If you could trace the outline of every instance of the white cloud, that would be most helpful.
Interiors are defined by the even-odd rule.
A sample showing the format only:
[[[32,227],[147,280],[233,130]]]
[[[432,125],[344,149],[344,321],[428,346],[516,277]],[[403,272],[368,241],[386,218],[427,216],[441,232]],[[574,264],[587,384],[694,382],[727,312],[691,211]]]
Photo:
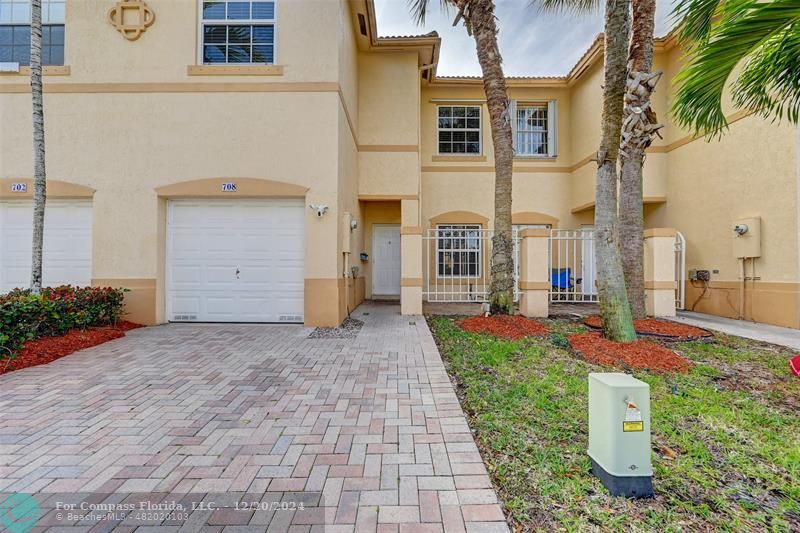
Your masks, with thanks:
[[[496,0],[500,45],[505,75],[565,75],[577,61],[602,29],[602,11],[582,15],[545,13],[530,5],[529,0]],[[480,69],[477,62],[474,42],[461,25],[452,27],[455,11],[442,12],[439,0],[430,0],[428,16],[424,27],[417,26],[411,18],[407,0],[375,0],[378,35],[404,35],[425,33],[436,30],[442,38],[442,46],[437,74],[442,75],[480,75]],[[658,0],[656,35],[663,35],[669,30],[670,0]]]

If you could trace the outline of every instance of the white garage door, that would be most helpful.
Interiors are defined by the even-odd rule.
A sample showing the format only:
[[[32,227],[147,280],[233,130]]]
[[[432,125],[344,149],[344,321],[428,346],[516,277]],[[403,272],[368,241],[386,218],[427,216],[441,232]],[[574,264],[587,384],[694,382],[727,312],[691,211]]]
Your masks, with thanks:
[[[91,284],[92,228],[92,205],[90,200],[48,200],[46,206],[43,257],[43,286],[56,286],[64,284],[87,286]],[[6,201],[0,203],[0,292],[6,292],[17,287],[28,287],[30,282],[32,227],[32,201]]]
[[[237,199],[233,200],[179,200],[169,202],[167,232],[167,313],[170,321],[249,322],[303,322],[304,270],[304,202],[298,199],[273,199],[251,200]]]

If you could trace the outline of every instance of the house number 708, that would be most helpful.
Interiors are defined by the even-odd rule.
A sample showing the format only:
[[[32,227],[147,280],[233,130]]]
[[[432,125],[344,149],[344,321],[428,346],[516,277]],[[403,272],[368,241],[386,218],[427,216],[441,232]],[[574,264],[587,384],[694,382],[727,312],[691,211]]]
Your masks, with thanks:
[[[222,186],[222,192],[235,192],[237,191],[237,187],[236,183],[229,182],[231,183],[223,183]]]

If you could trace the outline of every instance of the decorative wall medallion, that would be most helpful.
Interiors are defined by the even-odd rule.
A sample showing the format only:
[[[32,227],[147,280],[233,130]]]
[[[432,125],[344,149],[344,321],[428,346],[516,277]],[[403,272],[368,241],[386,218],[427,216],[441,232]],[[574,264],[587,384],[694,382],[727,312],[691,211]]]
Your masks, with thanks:
[[[132,41],[138,39],[141,35],[155,21],[155,14],[147,5],[144,0],[119,0],[116,5],[109,10],[108,15],[108,20],[127,40]]]

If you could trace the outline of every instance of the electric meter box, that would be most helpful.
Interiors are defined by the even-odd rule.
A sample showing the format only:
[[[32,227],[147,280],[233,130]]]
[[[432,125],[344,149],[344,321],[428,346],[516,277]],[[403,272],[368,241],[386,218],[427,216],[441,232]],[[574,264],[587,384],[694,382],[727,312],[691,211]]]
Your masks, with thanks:
[[[758,258],[762,256],[761,247],[761,217],[751,217],[737,220],[734,223],[733,242],[733,255],[737,258]],[[740,228],[746,229],[741,233],[736,230]]]
[[[600,479],[612,495],[631,497],[653,497],[652,478],[650,424],[650,393],[648,384],[624,373],[589,373],[589,439],[588,454],[591,460],[593,474]]]

